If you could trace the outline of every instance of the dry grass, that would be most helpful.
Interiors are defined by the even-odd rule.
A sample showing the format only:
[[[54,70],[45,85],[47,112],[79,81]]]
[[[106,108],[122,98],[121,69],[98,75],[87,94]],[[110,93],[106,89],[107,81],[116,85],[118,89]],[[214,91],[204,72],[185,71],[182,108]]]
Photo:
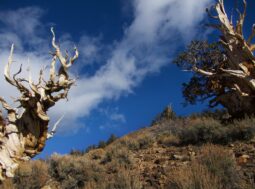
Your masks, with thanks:
[[[168,187],[175,189],[235,189],[242,188],[243,184],[237,170],[236,163],[230,152],[229,152],[222,147],[210,144],[201,147],[201,149],[199,157],[191,162],[191,163],[183,167],[173,169],[169,175]]]
[[[16,172],[15,176],[13,180],[15,187],[15,188],[20,189],[25,189],[23,188],[30,189],[34,189],[41,188],[46,184],[50,177],[49,178],[48,171],[48,165],[46,162],[38,160],[35,161],[27,162],[20,165],[19,169]]]
[[[211,173],[219,178],[224,188],[237,188],[240,183],[240,179],[239,175],[237,171],[236,162],[232,154],[227,150],[222,147],[210,144],[206,145],[201,148],[201,157],[198,159],[199,163],[203,164],[208,170]]]
[[[179,144],[180,142],[180,140],[178,136],[171,134],[167,133],[163,133],[163,134],[158,136],[157,139],[157,140],[159,144],[167,147],[170,146],[175,146]]]
[[[206,167],[202,165],[197,162],[193,162],[192,164],[188,166],[173,170],[169,176],[169,180],[167,186],[166,184],[166,188],[177,189],[223,189],[223,188],[218,178],[210,173],[206,168]]]

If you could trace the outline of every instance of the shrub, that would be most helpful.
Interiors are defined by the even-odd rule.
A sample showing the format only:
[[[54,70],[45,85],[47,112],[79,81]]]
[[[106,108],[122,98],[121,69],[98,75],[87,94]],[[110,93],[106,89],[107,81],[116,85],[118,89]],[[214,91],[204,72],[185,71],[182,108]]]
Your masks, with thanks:
[[[15,184],[15,188],[20,189],[25,189],[23,188],[30,189],[35,189],[42,188],[46,183],[49,178],[48,172],[48,168],[47,164],[44,161],[38,160],[35,161],[27,162],[20,165],[19,169],[16,171],[15,176],[13,180],[14,184]]]
[[[105,155],[105,150],[103,149],[94,149],[96,150],[91,151],[88,153],[87,154],[89,158],[93,160],[97,160],[102,159]]]
[[[210,118],[218,120],[222,120],[230,118],[230,115],[228,113],[226,109],[217,109],[213,110],[209,109],[207,110],[206,110],[200,113],[193,113],[188,117],[193,118]]]
[[[86,173],[84,169],[83,163],[80,160],[78,163],[77,159],[76,159],[72,161],[71,158],[64,157],[62,158],[52,158],[50,161],[50,175],[61,184],[63,188],[79,188],[84,187],[87,177]]]
[[[172,134],[167,133],[163,133],[163,134],[157,136],[157,139],[158,143],[162,145],[167,147],[173,145],[178,145],[180,141],[178,137]]]
[[[165,188],[178,189],[223,189],[218,178],[212,175],[206,168],[206,167],[196,162],[191,162],[193,163],[189,166],[173,169],[169,175],[167,184],[166,184]]]
[[[229,152],[222,147],[216,146],[211,144],[203,146],[200,152],[201,155],[196,159],[192,161],[190,165],[183,166],[174,169],[169,173],[168,188],[175,189],[240,189],[242,185],[241,178],[238,172],[235,161],[230,152]]]
[[[255,118],[246,118],[238,121],[234,121],[234,124],[233,122],[232,127],[230,126],[228,126],[232,129],[230,129],[230,133],[232,137],[232,140],[248,140],[252,139],[255,135]]]
[[[138,139],[139,146],[139,149],[146,149],[151,147],[154,141],[153,141],[152,137],[148,136],[144,136]]]
[[[240,175],[239,175],[237,170],[236,163],[231,153],[226,150],[222,147],[217,146],[213,145],[207,145],[202,147],[201,152],[201,156],[198,161],[207,168],[208,171],[213,175],[220,179],[221,183],[224,188],[229,189],[239,188],[240,182]]]
[[[105,155],[101,162],[101,164],[105,164],[111,162],[117,162],[117,164],[124,166],[132,166],[133,162],[133,160],[128,149],[125,147],[118,145],[115,146],[109,149],[108,150]]]
[[[137,151],[140,147],[140,145],[137,140],[133,140],[127,136],[124,136],[120,141],[120,145],[124,146],[122,147],[126,147],[130,150],[133,151]]]
[[[101,186],[101,188],[110,189],[142,189],[143,187],[142,181],[140,180],[140,176],[139,172],[132,172],[129,170],[122,167],[119,167],[117,174],[114,175],[109,182],[105,183],[105,186]]]
[[[107,145],[108,144],[104,141],[99,141],[98,148],[105,148]]]
[[[220,123],[220,122],[210,118],[208,119],[197,119],[192,122],[190,126],[182,128],[183,129],[179,132],[179,136],[182,144],[198,144],[210,142],[225,142],[225,137],[223,136],[224,130],[223,132],[224,129]]]
[[[188,126],[179,128],[179,132],[176,132],[178,137],[179,137],[182,144],[202,144],[207,143],[222,144],[226,144],[235,141],[239,140],[243,140],[243,141],[252,139],[255,135],[255,118],[247,118],[243,120],[235,121],[226,125],[221,123],[217,120],[210,118],[197,118],[189,121],[190,125]]]
[[[158,114],[154,120],[153,120],[151,125],[153,125],[164,122],[164,121],[175,120],[177,117],[176,113],[174,111],[171,106],[167,106],[159,115]]]
[[[91,145],[87,147],[85,151],[85,153],[87,153],[92,150],[95,149],[97,149],[97,146],[95,145]]]
[[[127,138],[129,137],[123,138],[120,142],[120,144],[127,147],[129,150],[133,151],[137,151],[141,149],[146,149],[152,147],[152,146],[154,142],[154,138],[152,136],[144,134],[140,134],[139,137],[135,138]]]
[[[61,187],[61,188],[66,189],[83,188],[85,187],[87,183],[94,181],[95,182],[97,182],[102,178],[98,175],[104,171],[101,168],[95,164],[93,164],[88,160],[84,157],[66,156],[61,157],[56,155],[51,157],[49,161],[50,165],[50,174],[56,181],[60,183]]]
[[[119,138],[113,134],[112,133],[106,143],[108,145],[112,143],[113,142]]]
[[[72,149],[70,152],[70,155],[79,156],[81,156],[85,153],[83,151],[79,150]]]

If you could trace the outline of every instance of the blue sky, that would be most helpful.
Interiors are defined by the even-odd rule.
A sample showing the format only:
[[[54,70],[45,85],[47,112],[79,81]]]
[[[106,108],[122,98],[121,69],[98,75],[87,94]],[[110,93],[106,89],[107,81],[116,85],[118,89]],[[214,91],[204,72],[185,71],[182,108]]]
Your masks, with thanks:
[[[12,70],[16,70],[20,63],[33,68],[33,77],[36,78],[40,67],[50,64],[50,57],[48,53],[51,48],[50,43],[51,38],[50,27],[54,26],[58,41],[63,51],[67,49],[71,50],[75,43],[78,47],[81,56],[71,70],[72,77],[79,76],[77,86],[73,87],[69,95],[70,102],[62,101],[48,113],[52,119],[51,126],[61,115],[66,114],[60,126],[57,135],[52,139],[48,141],[44,151],[39,157],[45,157],[55,152],[63,154],[68,152],[72,149],[85,149],[88,145],[97,144],[99,140],[106,140],[111,133],[121,136],[150,124],[153,118],[167,106],[171,104],[178,115],[186,115],[192,112],[198,112],[207,108],[206,104],[183,107],[183,100],[181,90],[181,84],[189,79],[190,74],[182,71],[171,64],[171,60],[193,39],[207,39],[212,40],[218,35],[202,26],[208,21],[205,8],[213,4],[214,0],[156,0],[76,0],[70,1],[50,0],[0,0],[0,62],[6,62],[9,53],[10,45],[13,41],[16,47],[14,59],[17,61]],[[6,84],[2,76],[0,80],[0,86],[9,89],[1,91],[0,95],[11,101],[10,96],[18,95],[17,91]],[[254,1],[248,0],[247,35],[255,18],[254,12],[250,8],[255,6]],[[228,11],[233,6],[233,1],[225,0]]]

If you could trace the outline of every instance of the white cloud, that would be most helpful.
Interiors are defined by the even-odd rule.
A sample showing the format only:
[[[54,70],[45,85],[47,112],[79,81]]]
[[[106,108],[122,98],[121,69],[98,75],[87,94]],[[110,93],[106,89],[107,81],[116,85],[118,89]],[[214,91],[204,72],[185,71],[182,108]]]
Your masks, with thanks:
[[[11,34],[17,36],[13,38],[15,43],[17,47],[23,49],[25,45],[34,50],[36,49],[34,48],[40,46],[40,49],[45,48],[47,43],[48,45],[48,41],[46,44],[45,38],[43,36],[45,31],[43,25],[40,20],[44,12],[43,10],[37,7],[28,7],[24,8],[21,8],[14,11],[10,11],[0,12],[0,22],[1,22],[6,26],[0,29],[0,37],[2,34],[2,36],[9,33],[9,35]],[[5,41],[1,41],[2,44]],[[21,41],[18,40],[22,40],[22,45],[21,42]],[[19,41],[19,43],[16,42]],[[10,38],[9,41],[10,43]]]
[[[203,19],[205,15],[205,8],[211,0],[198,1],[196,0],[134,0],[134,19],[130,26],[125,28],[123,38],[109,47],[109,45],[103,45],[99,36],[80,36],[79,46],[81,57],[74,66],[81,67],[92,62],[102,62],[100,68],[96,71],[94,75],[81,75],[77,82],[77,86],[73,87],[69,95],[70,102],[60,101],[55,107],[51,109],[50,113],[54,121],[63,114],[67,115],[61,129],[65,130],[72,126],[78,128],[82,125],[76,121],[79,117],[88,116],[92,109],[96,108],[102,101],[107,100],[115,99],[132,92],[133,88],[138,85],[149,73],[159,72],[164,65],[168,64],[177,47],[188,41],[195,35],[197,35],[197,28],[199,24]],[[0,39],[7,38],[0,45],[1,48],[6,48],[12,39],[18,46],[20,51],[16,51],[15,58],[18,62],[26,62],[29,55],[31,65],[35,71],[44,65],[50,63],[50,57],[45,56],[48,49],[49,37],[43,38],[44,32],[37,32],[42,29],[43,24],[40,20],[43,11],[35,7],[30,7],[22,9],[0,13],[0,21],[5,24],[4,28],[0,29]],[[60,47],[72,47],[71,35],[61,36],[60,41],[66,41]],[[9,86],[5,84],[1,76],[0,83],[0,87],[9,88],[0,94],[6,97],[10,95]],[[7,62],[8,51],[2,51],[0,54],[0,62]],[[123,121],[125,117],[116,114],[112,119]],[[29,46],[29,54],[25,53],[25,47]],[[9,14],[2,19],[1,15]]]
[[[107,107],[109,108],[98,108],[98,112],[103,116],[108,118],[108,120],[115,122],[121,123],[125,123],[126,121],[126,119],[124,115],[120,113],[118,107],[113,108]]]
[[[125,123],[126,121],[126,119],[124,115],[122,114],[116,113],[114,113],[110,115],[110,119],[114,121],[119,121],[117,122]]]

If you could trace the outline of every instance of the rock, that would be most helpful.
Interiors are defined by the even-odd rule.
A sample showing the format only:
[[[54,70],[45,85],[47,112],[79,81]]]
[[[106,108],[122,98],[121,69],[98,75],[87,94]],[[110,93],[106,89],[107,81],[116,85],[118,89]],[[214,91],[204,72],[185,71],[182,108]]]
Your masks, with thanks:
[[[190,151],[189,154],[189,160],[194,160],[196,155],[197,154],[193,151]]]
[[[189,151],[189,155],[192,157],[193,157],[197,154],[193,151]]]
[[[239,165],[244,164],[246,164],[250,158],[250,156],[248,155],[244,155],[246,154],[242,155],[241,156],[237,158],[237,162]]]
[[[43,189],[53,189],[49,186],[47,185],[43,187],[41,188]]]
[[[185,156],[179,155],[174,154],[173,157],[174,160],[184,160],[185,158]]]

